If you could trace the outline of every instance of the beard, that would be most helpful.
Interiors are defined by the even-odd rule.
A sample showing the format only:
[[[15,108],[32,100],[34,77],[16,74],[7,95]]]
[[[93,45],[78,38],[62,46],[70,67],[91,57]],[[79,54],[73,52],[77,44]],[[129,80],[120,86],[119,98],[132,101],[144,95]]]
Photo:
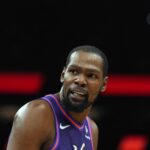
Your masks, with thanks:
[[[64,89],[62,93],[63,98],[61,102],[63,106],[67,111],[80,112],[81,112],[88,107],[94,104],[92,103],[94,102],[89,102],[88,97],[88,93],[83,100],[82,101],[82,102],[77,103],[73,103],[69,98],[69,94],[72,92],[68,91],[66,97],[64,91]]]

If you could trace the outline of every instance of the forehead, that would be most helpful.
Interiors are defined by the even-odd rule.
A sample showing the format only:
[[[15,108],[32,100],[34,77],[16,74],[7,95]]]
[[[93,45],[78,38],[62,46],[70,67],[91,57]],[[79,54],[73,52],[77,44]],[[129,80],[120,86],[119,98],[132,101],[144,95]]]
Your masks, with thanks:
[[[79,51],[77,52],[72,53],[71,58],[70,56],[70,61],[68,65],[68,66],[73,65],[77,65],[83,67],[81,66],[88,68],[93,68],[91,69],[95,68],[101,70],[102,70],[103,66],[103,61],[102,57],[97,54],[90,52]]]

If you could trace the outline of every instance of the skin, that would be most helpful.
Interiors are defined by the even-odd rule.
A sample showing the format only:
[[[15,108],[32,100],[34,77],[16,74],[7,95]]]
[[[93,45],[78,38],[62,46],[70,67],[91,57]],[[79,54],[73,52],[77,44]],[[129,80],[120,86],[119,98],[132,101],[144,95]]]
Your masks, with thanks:
[[[14,120],[8,143],[7,150],[46,150],[51,146],[54,141],[55,135],[55,124],[53,112],[48,103],[40,99],[29,102],[21,107],[16,114]],[[71,56],[70,62],[63,70],[60,79],[62,83],[62,87],[60,91],[57,95],[61,102],[63,99],[63,92],[66,96],[70,89],[79,88],[83,88],[88,94],[88,102],[94,103],[95,99],[100,92],[105,90],[108,77],[103,77],[103,61],[101,57],[95,54],[80,51],[78,52],[74,52]],[[93,105],[91,105],[85,109],[81,112],[77,112],[71,111],[68,112],[71,116],[79,122],[82,123],[83,121],[89,113]],[[92,131],[94,146],[94,150],[97,150],[98,138],[98,132],[99,134],[98,128],[95,122],[90,119],[90,122],[92,127]],[[77,94],[73,95],[69,94],[69,99],[72,104],[75,105],[82,103],[82,96]]]

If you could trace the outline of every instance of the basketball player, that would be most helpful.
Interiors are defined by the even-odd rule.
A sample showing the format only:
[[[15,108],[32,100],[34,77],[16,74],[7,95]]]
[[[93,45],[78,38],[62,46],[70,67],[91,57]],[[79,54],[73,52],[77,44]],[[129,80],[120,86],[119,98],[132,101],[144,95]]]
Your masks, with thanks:
[[[98,128],[95,122],[91,119],[88,116],[93,104],[97,97],[100,92],[105,90],[108,78],[107,75],[107,59],[103,52],[97,48],[93,46],[80,46],[73,49],[69,54],[67,58],[66,64],[61,74],[60,81],[62,82],[62,86],[59,92],[55,94],[50,94],[36,100],[29,102],[20,108],[16,114],[14,120],[7,147],[7,150],[96,150],[98,143]]]

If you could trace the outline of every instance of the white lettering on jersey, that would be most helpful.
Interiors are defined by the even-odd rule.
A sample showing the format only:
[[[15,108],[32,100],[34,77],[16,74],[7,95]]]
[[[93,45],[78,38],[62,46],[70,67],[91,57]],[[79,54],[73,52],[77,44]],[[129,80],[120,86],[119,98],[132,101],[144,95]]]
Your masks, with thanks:
[[[85,143],[83,143],[80,149],[80,150],[84,150],[85,146]],[[77,146],[75,145],[73,145],[74,150],[78,150]]]

